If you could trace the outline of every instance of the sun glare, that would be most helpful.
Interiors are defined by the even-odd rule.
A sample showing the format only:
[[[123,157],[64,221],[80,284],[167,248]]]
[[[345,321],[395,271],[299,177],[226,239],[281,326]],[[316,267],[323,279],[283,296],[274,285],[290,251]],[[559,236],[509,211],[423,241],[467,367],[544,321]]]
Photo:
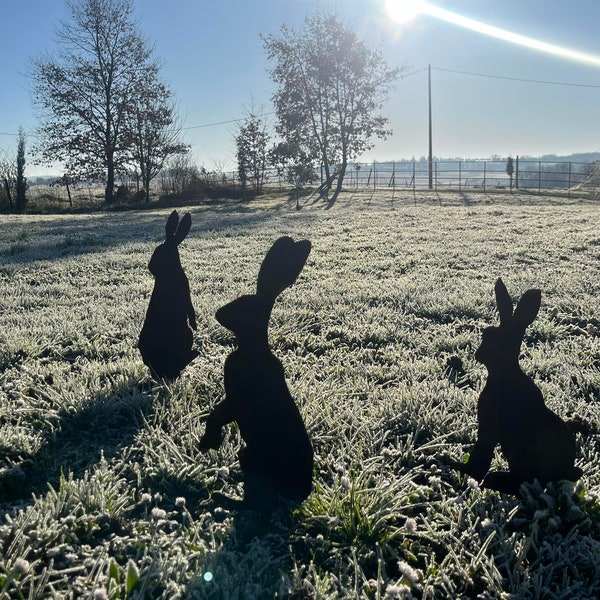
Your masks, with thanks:
[[[416,17],[420,14],[425,11],[426,4],[425,0],[386,0],[386,9],[390,16],[399,24],[404,23]]]
[[[545,42],[490,25],[435,6],[424,0],[386,0],[386,8],[389,14],[397,23],[401,24],[421,14],[426,14],[455,25],[502,40],[559,57],[600,67],[600,56],[582,52]]]

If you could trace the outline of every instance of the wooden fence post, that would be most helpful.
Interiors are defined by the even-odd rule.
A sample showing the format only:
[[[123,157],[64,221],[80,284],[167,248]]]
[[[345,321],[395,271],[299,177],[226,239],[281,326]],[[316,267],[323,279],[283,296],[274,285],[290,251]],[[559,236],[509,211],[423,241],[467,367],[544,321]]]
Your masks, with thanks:
[[[487,161],[484,161],[484,165],[483,174],[484,172],[483,179],[483,190],[485,193],[486,189],[486,171]]]
[[[377,180],[376,164],[374,160],[373,162],[373,188],[375,191],[376,187],[376,178]]]

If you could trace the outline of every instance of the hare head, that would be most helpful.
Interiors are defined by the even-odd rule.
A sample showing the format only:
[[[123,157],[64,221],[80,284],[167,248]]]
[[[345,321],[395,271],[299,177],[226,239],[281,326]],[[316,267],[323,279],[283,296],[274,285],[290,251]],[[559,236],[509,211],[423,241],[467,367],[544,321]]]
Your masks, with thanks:
[[[220,324],[236,335],[237,339],[242,343],[256,341],[262,343],[266,342],[268,323],[273,304],[270,298],[263,295],[243,295],[217,310],[215,317]]]
[[[537,289],[527,290],[522,296],[513,312],[513,304],[506,287],[499,277],[495,285],[495,293],[497,306],[500,318],[500,325],[496,327],[491,326],[484,329],[482,336],[482,341],[475,354],[475,358],[490,370],[495,370],[518,365],[519,352],[526,328],[533,322],[537,315],[541,304],[541,291]]]
[[[151,273],[156,277],[172,274],[181,270],[181,265],[178,250],[178,246],[185,238],[189,232],[191,227],[191,216],[188,212],[180,221],[177,211],[175,209],[168,218],[166,225],[166,232],[165,241],[156,248],[152,256],[148,266]]]

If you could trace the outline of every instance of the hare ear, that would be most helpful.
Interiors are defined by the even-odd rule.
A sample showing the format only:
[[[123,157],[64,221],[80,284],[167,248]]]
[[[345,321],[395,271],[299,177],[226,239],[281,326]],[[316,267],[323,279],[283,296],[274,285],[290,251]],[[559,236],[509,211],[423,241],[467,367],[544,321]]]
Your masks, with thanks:
[[[286,288],[293,284],[304,267],[311,250],[311,243],[308,239],[295,242],[289,236],[283,236],[275,241],[263,260],[257,279],[257,294],[266,294],[275,298]]]
[[[514,312],[514,320],[516,324],[520,326],[523,330],[534,321],[538,313],[541,303],[541,290],[537,289],[530,289],[524,293],[518,303]]]
[[[180,221],[174,236],[174,240],[177,246],[183,241],[189,232],[192,224],[191,219],[190,213],[186,213]]]
[[[168,241],[172,239],[177,229],[179,221],[179,217],[177,212],[175,209],[170,215],[167,220],[166,227],[166,240]]]
[[[506,287],[501,278],[498,278],[495,285],[495,290],[496,302],[500,318],[500,323],[504,324],[510,321],[513,314],[513,306],[512,301]]]

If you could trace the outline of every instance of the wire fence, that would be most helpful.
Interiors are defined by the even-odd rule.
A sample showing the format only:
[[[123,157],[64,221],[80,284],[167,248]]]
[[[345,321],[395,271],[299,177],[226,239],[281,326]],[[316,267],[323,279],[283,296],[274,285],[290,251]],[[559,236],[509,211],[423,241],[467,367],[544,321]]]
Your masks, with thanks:
[[[406,161],[386,163],[374,163],[370,165],[357,164],[347,172],[344,182],[344,187],[373,188],[405,188],[414,190],[433,189],[452,189],[456,190],[469,189],[517,189],[542,192],[548,190],[573,190],[592,183],[595,172],[596,163],[557,162],[526,160],[513,160],[512,174],[507,173],[507,161],[478,160],[432,161],[431,170],[428,160]]]
[[[588,162],[525,160],[516,158],[513,162],[512,177],[507,173],[507,160],[432,160],[431,171],[428,160],[357,163],[348,166],[343,183],[343,189],[359,188],[366,189],[404,189],[417,191],[431,189],[462,190],[520,189],[533,192],[556,191],[571,191],[589,187],[599,187],[600,173],[597,163]],[[237,171],[222,173],[209,173],[205,175],[207,182],[216,185],[241,185]],[[268,188],[288,188],[285,175],[272,170],[266,170],[263,185]],[[325,175],[322,169],[315,174],[317,181],[325,182]]]

